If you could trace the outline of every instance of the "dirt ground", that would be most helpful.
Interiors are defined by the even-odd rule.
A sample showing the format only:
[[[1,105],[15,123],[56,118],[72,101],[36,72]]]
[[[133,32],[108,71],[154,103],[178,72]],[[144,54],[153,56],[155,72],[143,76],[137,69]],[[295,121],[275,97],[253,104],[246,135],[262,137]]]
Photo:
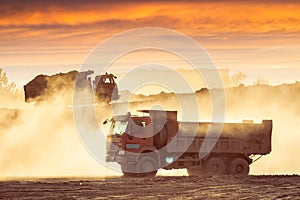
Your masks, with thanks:
[[[104,178],[76,178],[42,179],[33,179],[11,180],[0,181],[0,199],[144,199],[235,199],[300,199],[300,176],[294,175],[292,176],[259,176],[237,177],[228,176],[216,177],[158,177],[150,179],[142,178],[122,178],[118,177]]]

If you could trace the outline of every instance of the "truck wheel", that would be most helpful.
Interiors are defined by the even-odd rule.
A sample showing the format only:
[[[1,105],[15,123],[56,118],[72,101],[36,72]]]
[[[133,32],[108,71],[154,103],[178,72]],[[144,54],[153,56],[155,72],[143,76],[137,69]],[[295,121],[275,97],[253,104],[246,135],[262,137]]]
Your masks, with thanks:
[[[124,179],[126,176],[126,178],[129,177],[127,178],[132,177],[137,177],[136,168],[136,166],[132,164],[121,164],[121,168],[123,175]]]
[[[137,173],[133,173],[123,172],[123,177],[126,178],[132,178],[137,177]]]
[[[241,158],[236,158],[231,161],[229,169],[229,173],[235,175],[248,175],[249,171],[249,165],[247,161],[245,159]]]
[[[191,176],[203,176],[204,174],[204,172],[202,168],[198,167],[194,168],[187,168],[188,175]]]
[[[207,175],[224,175],[226,172],[226,167],[224,161],[220,158],[215,157],[208,159],[205,164],[205,170]]]
[[[138,161],[137,166],[137,172],[139,177],[155,177],[155,176],[157,172],[157,163],[155,159],[151,157],[143,157]]]

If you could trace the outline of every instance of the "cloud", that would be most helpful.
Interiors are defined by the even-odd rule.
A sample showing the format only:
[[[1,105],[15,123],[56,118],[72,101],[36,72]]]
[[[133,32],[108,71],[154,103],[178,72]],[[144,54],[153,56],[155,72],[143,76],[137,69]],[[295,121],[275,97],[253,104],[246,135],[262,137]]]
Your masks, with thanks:
[[[242,2],[233,0],[229,1],[220,0],[216,1],[167,1],[115,1],[111,2],[90,0],[84,1],[39,1],[34,0],[24,1],[0,1],[0,38],[0,54],[24,54],[48,53],[52,54],[73,52],[69,49],[82,49],[86,52],[105,39],[120,32],[135,28],[154,26],[174,29],[192,37],[204,44],[206,48],[242,48],[246,46],[250,48],[280,46],[294,46],[300,43],[300,14],[300,4],[295,1],[260,1]],[[7,58],[2,57],[2,61],[7,64],[11,63],[11,57]]]
[[[202,32],[249,32],[288,31],[299,31],[300,17],[298,14],[300,10],[300,5],[291,1],[288,2],[276,1],[272,3],[268,1],[264,3],[252,2],[245,3],[245,2],[230,1],[228,4],[223,1],[205,2],[189,1],[183,3],[179,1],[172,2],[164,1],[155,1],[151,3],[148,1],[136,1],[129,3],[129,1],[119,1],[112,3],[105,3],[102,1],[88,1],[83,4],[77,1],[71,3],[64,1],[60,3],[56,1],[50,3],[48,2],[29,1],[31,4],[17,3],[5,4],[0,8],[1,18],[0,27],[5,28],[25,27],[48,28],[58,28],[62,26],[79,26],[84,27],[96,24],[112,25],[124,27],[124,25],[131,26],[136,23],[143,22],[160,25],[159,21],[162,22],[161,26],[165,25],[163,17],[175,19],[174,22],[170,21],[169,26],[175,26],[184,29]]]

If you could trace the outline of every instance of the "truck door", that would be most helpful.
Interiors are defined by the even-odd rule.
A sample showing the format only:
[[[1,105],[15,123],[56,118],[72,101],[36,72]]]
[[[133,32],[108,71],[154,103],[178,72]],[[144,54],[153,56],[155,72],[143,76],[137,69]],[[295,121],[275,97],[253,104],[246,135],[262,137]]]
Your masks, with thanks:
[[[152,126],[150,122],[150,118],[146,118],[142,117],[137,119],[133,119],[129,125],[128,133],[126,139],[126,144],[125,146],[126,150],[133,152],[140,152],[141,148],[145,146],[153,146]]]

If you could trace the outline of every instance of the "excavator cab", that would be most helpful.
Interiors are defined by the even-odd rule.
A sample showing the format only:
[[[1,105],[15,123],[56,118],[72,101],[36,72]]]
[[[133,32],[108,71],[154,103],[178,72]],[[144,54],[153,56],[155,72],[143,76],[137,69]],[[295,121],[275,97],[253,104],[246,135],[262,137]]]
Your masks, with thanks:
[[[99,75],[95,77],[94,85],[95,91],[96,96],[100,99],[116,100],[119,99],[118,90],[117,86],[114,79],[118,78],[112,74],[108,74],[107,72],[103,75]]]

